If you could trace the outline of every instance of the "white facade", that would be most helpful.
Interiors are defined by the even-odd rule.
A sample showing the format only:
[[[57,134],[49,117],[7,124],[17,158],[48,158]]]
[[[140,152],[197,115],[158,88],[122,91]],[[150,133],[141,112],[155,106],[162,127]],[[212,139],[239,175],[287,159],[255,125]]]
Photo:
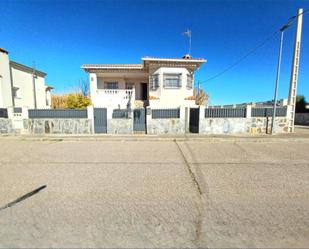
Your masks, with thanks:
[[[153,58],[142,58],[142,64],[99,64],[83,65],[82,68],[89,73],[90,83],[90,90],[92,102],[95,107],[108,107],[124,109],[129,107],[139,107],[146,106],[162,108],[171,108],[183,106],[195,106],[195,101],[193,99],[194,77],[194,72],[206,61],[203,59],[192,59],[187,57],[179,59]]]
[[[50,108],[51,104],[51,100],[50,91],[53,87],[47,87],[45,84],[45,78],[46,74],[42,72],[37,70],[33,74],[33,69],[24,65],[9,60],[8,52],[0,48],[0,107],[6,108],[9,107],[27,107],[31,109],[36,108],[40,108],[44,109],[46,108]]]

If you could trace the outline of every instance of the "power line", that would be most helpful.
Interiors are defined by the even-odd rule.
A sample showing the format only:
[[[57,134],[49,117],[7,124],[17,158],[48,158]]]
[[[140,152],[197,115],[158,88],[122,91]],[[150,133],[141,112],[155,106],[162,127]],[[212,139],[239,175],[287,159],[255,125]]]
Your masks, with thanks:
[[[200,84],[202,84],[212,80],[220,76],[236,66],[256,51],[263,46],[269,41],[286,26],[291,24],[291,22],[299,15],[295,15],[288,19],[288,22],[284,25],[278,30],[273,33],[269,36],[263,41],[248,52],[243,56],[226,68],[213,76],[205,80],[200,82]],[[302,16],[305,12],[309,11],[309,9],[307,9],[303,11]]]

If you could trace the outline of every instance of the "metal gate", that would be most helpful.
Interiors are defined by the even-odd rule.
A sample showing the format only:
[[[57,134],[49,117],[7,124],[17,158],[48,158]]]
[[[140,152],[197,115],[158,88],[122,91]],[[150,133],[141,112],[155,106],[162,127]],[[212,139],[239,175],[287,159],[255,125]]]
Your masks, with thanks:
[[[94,129],[95,133],[107,133],[107,109],[105,108],[94,108]]]
[[[145,110],[144,108],[140,109],[134,109],[133,114],[133,119],[134,117],[133,124],[133,131],[141,132],[145,132],[146,128]]]
[[[192,133],[199,133],[199,108],[190,108],[190,112],[189,125],[189,131]]]

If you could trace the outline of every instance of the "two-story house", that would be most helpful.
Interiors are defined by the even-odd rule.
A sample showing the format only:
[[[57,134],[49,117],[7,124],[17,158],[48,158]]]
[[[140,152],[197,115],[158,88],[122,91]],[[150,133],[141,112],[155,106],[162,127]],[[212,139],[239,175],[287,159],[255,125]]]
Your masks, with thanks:
[[[192,106],[195,104],[193,99],[194,77],[194,72],[207,60],[191,58],[188,54],[181,58],[162,58],[144,57],[141,64],[86,64],[81,67],[89,73],[90,83],[90,90],[92,102],[95,107],[103,107],[120,108],[149,106],[152,107],[170,108],[182,106]]]
[[[9,59],[8,52],[5,50],[0,48],[0,108],[14,107],[14,108],[18,107],[39,108],[50,108],[51,104],[51,97],[50,92],[53,88],[45,85],[45,79],[46,73],[43,72],[13,61]]]

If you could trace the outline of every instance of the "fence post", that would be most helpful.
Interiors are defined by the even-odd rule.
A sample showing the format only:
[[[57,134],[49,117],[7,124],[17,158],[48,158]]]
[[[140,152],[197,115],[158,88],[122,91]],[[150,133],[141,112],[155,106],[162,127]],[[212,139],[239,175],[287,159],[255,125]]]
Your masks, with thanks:
[[[180,106],[180,120],[183,120],[184,122],[184,129],[185,133],[188,133],[189,131],[189,115],[190,107],[186,106],[188,107]]]
[[[87,106],[87,117],[90,121],[91,125],[91,133],[94,134],[94,108],[92,104],[91,106]]]
[[[13,119],[14,117],[14,108],[10,106],[11,107],[7,107],[8,120],[9,119]]]
[[[28,111],[28,107],[22,107],[22,119],[28,119],[29,118]]]
[[[201,105],[200,107],[199,105],[199,120],[201,120],[205,118],[205,106]]]
[[[147,106],[149,107],[146,107],[146,127],[147,135],[150,130],[149,128],[151,123],[152,117],[152,112],[151,107]]]
[[[252,114],[251,116],[252,110],[252,105],[247,105],[246,108],[246,118],[251,118]]]

